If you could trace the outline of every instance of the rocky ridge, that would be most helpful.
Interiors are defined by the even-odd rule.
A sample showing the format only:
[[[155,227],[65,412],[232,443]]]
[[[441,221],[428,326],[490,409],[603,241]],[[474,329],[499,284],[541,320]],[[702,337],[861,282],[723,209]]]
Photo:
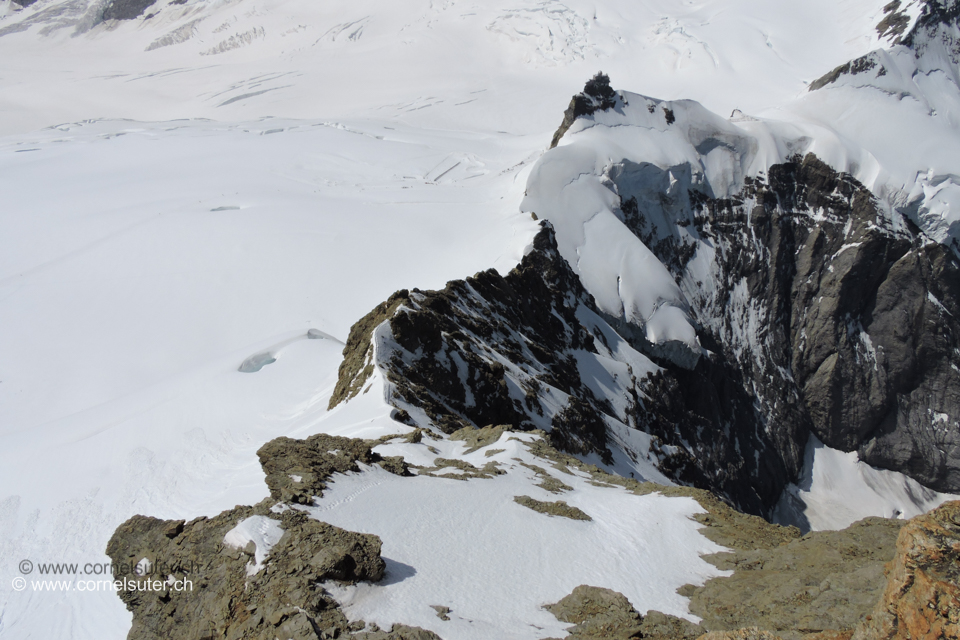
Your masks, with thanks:
[[[951,502],[907,522],[870,518],[841,531],[816,533],[780,543],[777,547],[748,550],[749,540],[735,551],[714,556],[711,560],[734,571],[731,577],[713,579],[701,588],[685,587],[680,591],[692,594],[691,611],[703,619],[697,625],[652,611],[642,617],[621,594],[605,589],[582,585],[558,603],[546,607],[560,619],[572,623],[567,640],[599,638],[664,638],[694,640],[889,640],[895,638],[929,640],[960,637],[960,502]]]
[[[157,640],[174,637],[190,640],[258,638],[265,640],[317,640],[352,637],[361,640],[437,640],[432,632],[400,625],[385,631],[347,620],[336,603],[319,584],[327,579],[347,583],[381,580],[386,566],[380,555],[381,541],[377,536],[351,532],[317,520],[297,508],[320,496],[332,474],[361,470],[357,463],[378,464],[398,474],[408,473],[396,460],[385,460],[371,450],[378,443],[321,434],[302,440],[279,438],[264,445],[258,452],[272,496],[253,506],[239,506],[211,518],[203,517],[188,521],[167,521],[137,515],[121,525],[110,539],[106,551],[117,571],[114,578],[145,586],[141,588],[117,591],[134,618],[128,640]],[[231,535],[247,526],[262,531],[282,531],[272,546],[252,538],[239,548]],[[192,588],[177,590],[176,580],[189,580]],[[163,582],[161,589],[149,588],[156,581]]]
[[[546,222],[519,266],[504,277],[490,270],[461,281],[451,281],[443,291],[400,291],[359,321],[351,331],[331,407],[362,391],[376,368],[388,382],[387,400],[406,423],[450,433],[463,428],[505,423],[516,429],[543,429],[555,447],[581,456],[595,455],[606,465],[626,456],[642,476],[652,464],[667,478],[711,490],[752,513],[762,513],[775,503],[790,476],[788,465],[780,465],[768,456],[737,456],[736,448],[744,445],[714,426],[722,419],[709,402],[718,400],[731,384],[718,373],[719,385],[704,384],[702,375],[679,368],[672,370],[639,353],[606,321],[558,251],[551,226]],[[742,437],[750,442],[748,450],[777,451],[776,443],[763,429]],[[749,408],[750,399],[741,394],[742,406],[735,401],[724,408],[731,420],[738,410]],[[769,471],[766,475],[753,472],[759,463]]]
[[[735,199],[710,199],[694,189],[669,196],[681,220],[665,224],[662,197],[659,211],[649,208],[649,180],[640,185],[628,167],[611,170],[626,226],[646,243],[681,283],[701,328],[698,337],[711,353],[690,369],[662,358],[600,311],[558,253],[549,227],[540,233],[520,267],[505,277],[488,270],[437,292],[398,292],[353,327],[332,406],[358,392],[377,366],[392,384],[389,401],[414,423],[450,433],[465,426],[508,423],[515,428],[544,428],[558,447],[577,454],[595,453],[610,463],[612,441],[633,456],[649,457],[668,478],[713,490],[749,512],[766,514],[801,469],[805,442],[811,432],[832,448],[858,451],[862,459],[878,467],[900,471],[939,491],[956,491],[960,480],[960,370],[960,268],[953,253],[906,223],[899,227],[878,210],[875,199],[863,186],[811,155],[771,167],[767,175],[750,180]],[[644,355],[631,357],[628,380],[612,393],[598,393],[583,370],[583,354],[624,360],[619,342]],[[615,435],[628,429],[656,436],[644,451]],[[703,262],[708,263],[710,281],[703,279]],[[629,401],[617,407],[617,395]]]
[[[951,248],[928,237],[909,217],[884,208],[865,186],[811,154],[796,156],[744,180],[736,195],[720,198],[687,165],[664,169],[626,159],[608,166],[601,180],[620,202],[614,213],[677,281],[704,355],[692,360],[680,358],[646,339],[641,328],[601,310],[559,253],[553,228],[544,228],[519,266],[505,277],[491,270],[449,283],[443,291],[399,291],[352,328],[331,407],[359,393],[376,369],[389,381],[388,401],[408,423],[445,432],[491,424],[544,429],[558,448],[580,455],[597,455],[608,465],[622,452],[631,462],[650,461],[666,478],[711,490],[747,512],[769,516],[787,485],[799,479],[809,434],[835,449],[858,452],[860,459],[876,467],[898,471],[941,493],[960,491],[960,260]],[[555,140],[559,140],[573,121],[620,110],[625,96],[611,90],[608,77],[598,73],[571,103]],[[664,128],[689,126],[665,106]],[[599,384],[598,369],[613,379]]]
[[[745,176],[740,190],[730,197],[715,197],[697,168],[686,164],[663,169],[635,158],[612,162],[599,178],[619,202],[612,213],[668,268],[681,289],[701,345],[709,353],[691,365],[664,354],[644,339],[642,328],[608,315],[604,316],[633,347],[659,365],[643,391],[660,399],[639,428],[682,450],[697,461],[711,487],[751,512],[764,514],[801,469],[804,446],[811,432],[831,448],[856,452],[872,466],[900,472],[941,493],[960,491],[960,263],[956,249],[927,235],[908,212],[890,211],[862,184],[811,154],[793,156],[753,176]],[[748,148],[749,144],[721,131],[698,144],[697,153],[708,154],[717,147]],[[589,130],[601,109],[586,115],[580,130]],[[619,121],[612,111],[601,120],[609,126]],[[738,477],[737,491],[728,494],[731,476]],[[694,135],[697,123],[682,123]]]
[[[732,509],[709,492],[689,487],[669,487],[614,475],[553,448],[539,431],[538,437],[524,441],[545,477],[547,467],[563,475],[575,472],[590,477],[592,485],[644,496],[653,493],[695,499],[705,511],[695,516],[705,536],[731,550],[705,558],[733,575],[681,588],[680,594],[691,597],[691,611],[702,618],[700,625],[654,611],[639,613],[622,595],[607,589],[583,586],[547,609],[571,625],[569,639],[614,638],[682,639],[711,638],[782,638],[786,640],[848,640],[856,628],[858,640],[900,637],[948,637],[955,625],[960,545],[959,502],[908,522],[871,518],[842,531],[801,535],[796,528],[779,526]],[[428,449],[431,445],[416,430],[370,441],[320,435],[301,440],[277,438],[258,451],[272,496],[254,506],[234,508],[215,517],[183,522],[136,516],[117,529],[107,549],[121,580],[164,580],[163,590],[119,592],[134,617],[130,640],[165,638],[279,638],[283,640],[350,638],[361,640],[437,640],[436,633],[399,624],[386,631],[360,621],[350,622],[324,588],[324,582],[379,581],[385,572],[377,536],[349,532],[315,519],[302,509],[342,472],[358,473],[375,464],[402,476],[422,470],[395,458],[383,458],[373,450],[381,444],[399,440]],[[233,534],[253,519],[262,530],[275,526],[281,533],[265,550],[254,537],[242,547]],[[499,426],[455,434],[471,450],[490,446],[510,429]],[[918,635],[918,614],[928,629],[941,630],[948,635]],[[191,591],[175,591],[173,580],[193,580]],[[885,589],[882,568],[896,553]],[[450,610],[436,606],[441,621]]]

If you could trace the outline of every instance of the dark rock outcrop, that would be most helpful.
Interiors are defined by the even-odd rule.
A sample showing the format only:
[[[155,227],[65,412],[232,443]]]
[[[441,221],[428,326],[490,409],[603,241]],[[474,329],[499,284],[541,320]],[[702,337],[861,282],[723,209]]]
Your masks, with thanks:
[[[767,180],[750,181],[737,200],[704,200],[692,221],[700,236],[719,247],[715,256],[717,291],[703,289],[692,301],[700,322],[710,330],[716,347],[742,376],[760,410],[759,424],[771,430],[783,458],[793,461],[808,428],[830,447],[858,451],[864,462],[904,473],[940,492],[960,490],[960,263],[950,248],[930,241],[905,219],[900,226],[880,212],[871,193],[851,177],[834,171],[812,155],[770,168]],[[744,333],[744,324],[753,323],[757,330]]]
[[[904,473],[937,491],[960,492],[960,253],[925,236],[907,216],[886,212],[864,185],[808,154],[771,167],[765,175],[747,179],[736,197],[716,200],[695,185],[688,167],[663,168],[625,161],[608,171],[621,199],[621,219],[673,273],[692,306],[701,343],[712,355],[685,369],[665,359],[615,319],[607,318],[634,346],[662,367],[644,386],[648,401],[637,427],[685,450],[671,476],[684,482],[713,488],[752,513],[766,513],[785,485],[800,473],[805,442],[811,432],[831,448],[857,452],[866,463]],[[953,25],[960,14],[959,2],[931,0],[903,42],[919,51],[939,25]],[[813,85],[823,86],[846,74],[883,73],[880,54],[872,53],[835,70]],[[704,253],[713,266],[703,274]],[[698,257],[697,272],[687,268]]]
[[[155,4],[157,0],[110,0],[103,9],[102,20],[131,20],[139,17],[151,6]]]
[[[733,365],[703,363],[693,372],[677,367],[662,369],[650,376],[640,373],[625,381],[628,407],[622,414],[613,409],[610,398],[596,394],[579,368],[578,358],[601,351],[613,358],[608,342],[624,339],[601,317],[594,302],[557,249],[552,227],[545,223],[530,252],[506,277],[490,270],[464,280],[451,282],[441,291],[399,291],[356,324],[346,345],[336,397],[347,399],[349,389],[359,390],[377,365],[391,384],[390,401],[408,417],[417,414],[445,433],[497,424],[514,429],[547,429],[550,442],[562,450],[579,455],[597,454],[608,463],[612,458],[609,428],[614,423],[656,435],[650,451],[631,451],[627,454],[649,456],[665,474],[682,482],[718,492],[730,502],[752,513],[764,513],[776,503],[782,489],[800,469],[804,438],[783,438],[796,448],[793,466],[782,461],[777,433],[751,425],[735,433],[724,427],[752,414],[755,401]],[[743,455],[738,450],[763,452],[761,456]]]
[[[556,147],[562,137],[577,118],[590,115],[598,111],[614,108],[616,104],[617,95],[610,85],[610,78],[605,74],[599,72],[594,77],[587,81],[582,92],[574,96],[564,113],[562,123],[555,133],[551,142],[550,148]]]
[[[858,453],[869,464],[901,472],[938,491],[960,491],[960,263],[951,248],[931,241],[905,218],[885,213],[865,186],[810,155],[770,167],[766,176],[747,178],[740,195],[715,200],[690,186],[652,200],[644,190],[665,171],[648,167],[615,167],[609,174],[620,195],[623,221],[673,273],[688,297],[702,344],[710,353],[691,368],[666,360],[616,320],[602,315],[557,250],[551,227],[546,225],[519,266],[504,277],[491,270],[448,284],[444,291],[399,291],[352,329],[334,399],[342,400],[358,392],[377,365],[392,385],[391,401],[408,416],[417,412],[445,433],[500,423],[515,429],[546,428],[554,445],[568,452],[612,460],[609,434],[613,422],[656,436],[649,452],[628,453],[654,456],[661,471],[680,482],[712,490],[747,512],[768,515],[787,484],[798,478],[810,432],[830,447]],[[578,366],[578,354],[606,352],[608,340],[625,340],[658,365],[619,391],[630,399],[628,411],[613,411],[610,398],[594,393]],[[696,256],[698,271],[687,268]]]
[[[916,50],[922,49],[925,40],[938,31],[941,25],[956,26],[960,16],[960,0],[925,0],[922,10],[913,27],[902,40],[903,45]],[[943,40],[943,44],[950,46],[954,54],[958,53],[958,42],[951,38]]]
[[[815,91],[835,82],[843,75],[856,75],[870,71],[878,66],[878,62],[876,54],[871,53],[846,63],[835,68],[828,73],[812,82],[809,87],[809,91]]]
[[[876,26],[876,30],[880,38],[890,38],[897,45],[910,23],[910,19],[908,15],[905,11],[905,7],[901,7],[901,0],[893,0],[883,8],[884,16]]]
[[[701,331],[698,339],[713,354],[688,371],[664,361],[656,382],[662,390],[654,419],[647,419],[644,429],[674,443],[673,430],[686,442],[710,443],[692,451],[702,468],[745,467],[738,473],[765,479],[772,492],[780,490],[784,477],[795,477],[801,467],[804,443],[811,431],[830,447],[858,451],[864,462],[905,473],[935,490],[960,490],[960,263],[952,250],[925,237],[908,219],[883,213],[871,193],[851,177],[833,170],[813,155],[770,167],[767,176],[746,179],[744,189],[733,199],[711,199],[691,187],[651,200],[649,188],[666,180],[667,171],[626,163],[610,173],[620,194],[623,221],[673,273],[686,293]],[[704,253],[712,265],[706,279],[702,273]],[[699,272],[687,268],[694,256],[699,258]],[[761,495],[761,503],[768,504],[770,493]]]
[[[400,291],[357,323],[345,348],[345,362],[369,361],[377,321],[385,326],[378,347],[379,363],[393,386],[393,399],[424,412],[441,431],[451,434],[465,427],[504,425],[514,429],[534,429],[531,416],[544,413],[539,394],[547,383],[574,397],[575,406],[557,419],[556,435],[568,449],[608,456],[605,430],[597,417],[605,408],[580,378],[573,353],[578,350],[596,351],[593,334],[577,320],[578,307],[595,308],[594,303],[556,249],[552,228],[546,226],[534,239],[534,250],[505,278],[492,269],[448,284],[442,291]],[[358,388],[349,375],[366,376],[365,369],[357,365],[342,368],[338,389]],[[515,365],[525,372],[522,390],[507,374],[505,363]],[[368,342],[353,339],[354,335],[365,336]]]
[[[960,0],[924,0],[918,17],[910,28],[911,19],[907,10],[909,5],[897,0],[893,0],[883,8],[884,16],[876,26],[876,30],[881,39],[886,39],[893,47],[891,51],[907,51],[918,59],[924,55],[925,50],[931,46],[938,51],[946,51],[955,73],[960,53],[960,42],[955,31],[960,17]],[[836,82],[842,77],[870,73],[869,78],[878,80],[889,72],[883,61],[882,52],[875,51],[837,67],[811,83],[808,90],[815,91]]]

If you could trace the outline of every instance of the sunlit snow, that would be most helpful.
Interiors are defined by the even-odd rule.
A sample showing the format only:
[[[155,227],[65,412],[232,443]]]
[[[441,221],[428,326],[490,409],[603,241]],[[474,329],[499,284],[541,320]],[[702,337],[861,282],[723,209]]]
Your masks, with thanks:
[[[530,172],[538,158],[567,157],[589,170],[575,193],[598,212],[606,212],[615,196],[592,175],[631,154],[612,153],[599,131],[575,129],[560,149],[543,154],[570,98],[600,68],[616,86],[687,107],[717,130],[757,141],[754,160],[735,168],[722,151],[702,157],[715,190],[733,190],[744,173],[806,149],[870,184],[891,207],[915,207],[939,240],[956,231],[956,126],[951,127],[952,88],[932,77],[906,101],[885,94],[852,103],[848,85],[806,94],[808,83],[838,65],[884,45],[875,30],[887,0],[812,0],[798,4],[754,0],[572,0],[472,2],[457,0],[243,0],[154,4],[152,18],[100,25],[94,0],[40,0],[24,10],[4,0],[0,2],[0,571],[0,636],[15,638],[123,638],[131,617],[114,593],[15,593],[9,586],[18,562],[106,562],[105,543],[118,525],[134,514],[187,519],[258,501],[268,494],[255,450],[275,436],[304,437],[318,431],[369,439],[396,432],[380,386],[329,413],[326,409],[350,325],[398,288],[428,289],[492,266],[505,274],[521,257],[538,226],[521,207]],[[506,608],[521,637],[543,637],[534,622],[559,635],[557,622],[534,606],[563,596],[580,581],[602,581],[591,567],[527,553],[517,576],[557,569],[513,602],[505,602],[487,571],[477,603],[456,599],[457,574],[441,571],[453,548],[432,555],[398,527],[435,501],[468,529],[485,554],[501,553],[455,501],[474,501],[500,534],[512,527],[528,552],[542,534],[545,553],[559,552],[561,538],[596,551],[609,587],[623,590],[639,609],[686,610],[674,588],[714,574],[696,555],[713,549],[687,517],[697,509],[689,500],[617,495],[594,504],[590,488],[578,481],[575,494],[594,523],[559,522],[516,505],[508,496],[529,480],[519,470],[503,478],[467,481],[384,477],[380,488],[322,510],[380,472],[339,478],[318,511],[331,522],[384,535],[389,582],[344,593],[348,612],[387,622],[408,620],[437,629],[433,603],[480,620],[481,602]],[[693,345],[681,295],[637,242],[578,255],[590,234],[606,239],[613,220],[603,214],[560,248],[569,260],[601,265],[589,287],[606,312],[630,309],[650,325],[649,338]],[[625,141],[672,161],[691,158],[687,139],[648,129]],[[385,501],[407,499],[423,488],[423,498],[393,523],[367,516]],[[613,278],[629,263],[647,285],[622,294]],[[418,604],[403,611],[383,604],[384,593]],[[448,640],[476,633],[456,616]],[[904,156],[901,140],[926,141]],[[597,141],[577,152],[573,139]],[[423,525],[436,536],[438,520]]]

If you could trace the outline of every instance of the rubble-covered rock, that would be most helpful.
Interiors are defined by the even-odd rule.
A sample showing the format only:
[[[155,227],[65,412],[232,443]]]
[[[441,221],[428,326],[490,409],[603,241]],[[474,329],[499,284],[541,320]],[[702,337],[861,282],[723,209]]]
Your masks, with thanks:
[[[945,638],[960,638],[960,501],[952,501],[942,505],[930,513],[913,518],[900,531],[896,544],[896,555],[889,567],[886,587],[876,607],[857,628],[853,636],[854,640],[931,640]]]
[[[568,640],[629,640],[641,638],[641,618],[625,596],[613,590],[584,585],[580,585],[574,589],[572,593],[556,603],[544,607],[561,621],[576,625],[569,629]]]
[[[266,476],[266,483],[274,500],[307,505],[311,504],[314,496],[321,496],[330,475],[350,471],[359,471],[358,462],[366,464],[378,464],[388,471],[401,475],[410,475],[402,459],[385,458],[372,451],[373,443],[367,441],[324,434],[317,434],[301,440],[283,437],[277,438],[263,445],[257,453]]]
[[[345,633],[350,626],[336,604],[317,583],[329,579],[348,582],[381,580],[386,565],[380,556],[381,541],[376,536],[350,532],[310,518],[304,513],[290,508],[278,513],[271,512],[266,501],[254,507],[238,507],[212,518],[199,518],[185,524],[179,521],[173,526],[181,531],[171,539],[171,522],[137,515],[119,527],[106,547],[114,566],[123,569],[114,578],[142,585],[142,590],[122,589],[117,592],[134,616],[129,640],[228,638],[253,638],[314,639],[324,637],[318,630],[333,628]],[[252,555],[257,552],[255,541],[242,550],[224,543],[226,534],[251,515],[274,520],[284,532],[279,541],[268,552],[266,565],[256,571]],[[160,589],[151,589],[151,583],[163,584]],[[184,588],[178,589],[177,581],[184,581]]]
[[[691,598],[690,611],[703,619],[702,625],[711,630],[730,630],[748,627],[755,627],[776,633],[786,640],[800,640],[807,633],[850,630],[873,608],[883,589],[883,567],[894,556],[894,546],[902,521],[870,517],[841,531],[814,532],[773,547],[737,550],[704,557],[719,568],[733,571],[732,576],[712,579],[700,587],[686,587],[680,592]]]
[[[153,640],[180,638],[187,640],[225,639],[304,640],[345,637],[364,628],[364,623],[350,624],[320,583],[330,580],[346,583],[381,580],[386,566],[381,556],[381,540],[374,535],[351,532],[317,520],[291,505],[306,504],[322,492],[331,474],[359,470],[358,463],[379,464],[406,474],[403,459],[383,458],[371,451],[372,442],[319,434],[303,440],[279,438],[264,445],[258,453],[273,497],[253,506],[239,506],[214,517],[169,521],[137,515],[117,528],[106,547],[122,586],[117,593],[134,616],[129,640]],[[421,629],[399,626],[390,631],[361,633],[358,637],[370,640],[437,640],[437,636]]]
[[[554,501],[550,502],[537,500],[529,496],[524,495],[513,498],[515,502],[532,510],[550,516],[564,517],[575,520],[591,521],[593,519],[589,515],[580,509],[569,505],[564,501]]]

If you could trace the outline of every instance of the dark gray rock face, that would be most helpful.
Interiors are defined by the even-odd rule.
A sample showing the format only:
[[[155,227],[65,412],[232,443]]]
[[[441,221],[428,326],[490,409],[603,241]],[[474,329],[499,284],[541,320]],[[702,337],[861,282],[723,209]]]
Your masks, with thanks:
[[[722,408],[738,397],[752,399],[752,407],[734,419],[733,432],[759,427],[769,432],[782,458],[795,471],[808,430],[828,445],[845,451],[858,450],[862,459],[873,465],[900,471],[939,491],[960,490],[960,263],[952,249],[930,241],[906,220],[900,229],[877,209],[875,200],[866,188],[810,155],[770,168],[767,179],[750,180],[738,199],[714,200],[691,195],[692,225],[701,239],[715,247],[713,283],[706,287],[685,270],[690,255],[704,246],[684,246],[650,223],[636,204],[624,206],[626,221],[688,288],[698,321],[706,328],[700,341],[717,354],[692,373],[695,379],[713,368],[727,372],[732,385],[710,400]]]
[[[849,74],[856,75],[870,71],[880,66],[878,73],[883,76],[886,72],[881,62],[879,62],[877,54],[871,53],[851,61],[837,67],[828,73],[812,82],[809,87],[809,91],[815,91],[837,81],[841,76]]]
[[[355,324],[345,350],[338,387],[344,400],[352,389],[357,393],[374,366],[379,366],[392,386],[391,399],[409,425],[414,408],[448,435],[463,429],[505,424],[514,429],[545,428],[552,445],[576,455],[598,454],[605,462],[612,459],[609,429],[612,422],[655,435],[650,451],[630,451],[628,455],[647,455],[666,475],[684,483],[714,491],[750,513],[764,513],[776,503],[784,486],[799,473],[806,431],[789,435],[763,428],[742,372],[727,360],[703,362],[692,371],[667,363],[652,376],[636,372],[626,387],[628,409],[621,415],[611,405],[611,398],[595,393],[578,365],[578,357],[615,347],[613,340],[624,341],[600,315],[593,300],[558,251],[552,228],[547,222],[520,265],[504,277],[491,270],[460,281],[452,281],[441,291],[400,291]],[[786,461],[783,450],[795,456]],[[376,341],[377,361],[371,354]]]
[[[573,97],[564,113],[563,119],[552,140],[550,148],[556,147],[563,135],[577,118],[595,113],[596,111],[614,108],[618,97],[610,85],[610,78],[601,72],[598,73],[586,83],[583,91]]]
[[[596,352],[594,334],[580,323],[576,313],[580,306],[596,309],[592,299],[557,251],[552,228],[547,225],[534,239],[534,250],[505,278],[492,269],[463,280],[451,281],[442,291],[401,290],[355,325],[357,329],[371,326],[370,318],[388,322],[393,347],[381,346],[383,363],[397,399],[424,411],[434,424],[449,435],[465,427],[508,425],[515,429],[534,429],[533,414],[544,415],[540,397],[542,383],[548,384],[575,398],[556,420],[559,429],[551,436],[568,450],[581,453],[596,452],[608,458],[605,427],[597,416],[609,411],[581,380],[572,352],[580,349]],[[522,390],[512,389],[504,365],[489,356],[492,352],[530,372]],[[344,359],[358,360],[351,351],[366,351],[368,347],[361,342],[348,340]],[[341,377],[341,386],[352,386]],[[356,366],[357,376],[364,375]]]
[[[155,4],[156,0],[111,0],[103,9],[102,20],[129,20],[134,19],[142,15],[146,9]]]
[[[920,15],[914,26],[903,39],[902,43],[910,48],[917,49],[923,46],[923,42],[929,34],[936,32],[940,25],[955,25],[960,17],[960,0],[926,0]],[[957,43],[953,42],[954,48]]]

